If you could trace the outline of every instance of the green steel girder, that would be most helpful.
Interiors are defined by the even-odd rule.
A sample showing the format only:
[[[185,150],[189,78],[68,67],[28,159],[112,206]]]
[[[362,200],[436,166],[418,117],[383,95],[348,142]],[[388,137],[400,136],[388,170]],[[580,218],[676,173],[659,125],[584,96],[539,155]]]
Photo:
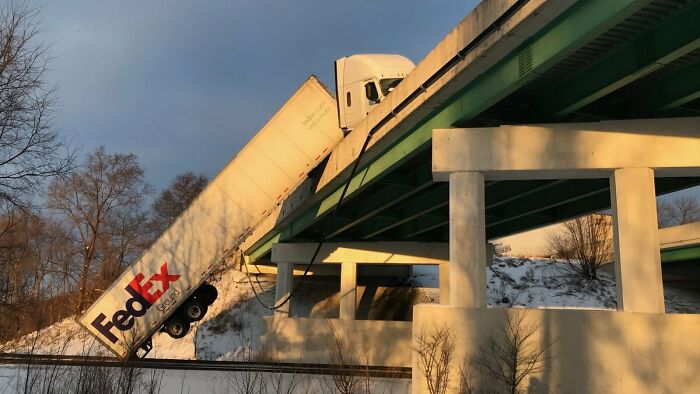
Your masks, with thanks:
[[[335,228],[328,232],[327,239],[336,236],[383,212],[420,193],[432,186],[432,174],[430,171],[430,163],[425,163],[412,171],[410,176],[404,177],[407,186],[396,186],[392,185],[383,187],[381,190],[373,194],[360,202],[345,210],[344,215],[352,216],[356,219],[343,226]]]
[[[352,233],[353,237],[359,239],[363,239],[359,234],[366,226],[369,228],[382,228],[391,226],[402,219],[400,216],[392,214],[387,214],[384,212],[380,214],[373,217],[360,225],[356,227],[356,231]]]
[[[556,207],[552,207],[525,215],[487,227],[486,232],[487,239],[491,239],[510,235],[531,229],[543,226],[574,217],[585,214],[600,211],[610,206],[609,194],[609,190],[602,190],[597,193],[591,194],[582,199],[570,201]]]
[[[421,234],[443,226],[447,223],[449,223],[449,216],[426,215],[415,219],[408,223],[401,225],[395,232],[399,239],[406,239],[415,237]]]
[[[557,180],[522,180],[518,181],[502,182],[486,190],[486,209],[492,209],[501,206],[528,195],[544,191],[556,186],[565,181]]]
[[[447,206],[449,201],[448,197],[449,189],[447,183],[441,183],[430,190],[422,192],[416,197],[398,206],[392,210],[391,215],[398,218],[392,223],[378,223],[374,222],[364,223],[360,228],[355,235],[359,239],[369,239],[397,227],[409,222],[417,218],[431,213]],[[497,181],[488,181],[485,186],[487,190],[496,185],[501,183]]]
[[[553,206],[543,210],[536,209],[534,214],[530,214],[494,225],[488,226],[486,233],[488,239],[511,235],[526,230],[589,213],[598,212],[611,207],[609,187],[604,187],[602,178],[598,183],[600,190],[596,193],[594,189],[584,199],[574,199],[559,205]],[[700,178],[656,178],[655,183],[657,195],[661,195],[700,184]],[[557,195],[560,190],[554,189],[550,192]],[[567,181],[570,182],[590,182],[587,180]],[[568,188],[567,183],[559,187]],[[537,214],[543,215],[538,218]],[[581,186],[577,186],[580,191]]]
[[[675,17],[664,21],[661,25],[643,34],[620,49],[597,62],[566,81],[557,89],[546,92],[532,101],[537,103],[529,112],[539,115],[563,116],[574,112],[600,98],[626,85],[647,75],[655,70],[700,47],[700,30],[698,26],[700,19],[700,4],[695,4],[681,12]]]
[[[652,113],[670,110],[684,105],[696,99],[700,98],[700,61],[681,70],[662,80],[654,82],[653,86],[641,92],[635,92],[635,96],[626,102],[630,112],[637,113]]]
[[[514,220],[521,217],[544,211],[553,207],[559,206],[573,201],[577,201],[609,188],[609,179],[592,179],[583,181],[570,181],[560,184],[556,191],[548,190],[538,193],[528,195],[502,207],[486,210],[487,214],[502,217],[502,222]],[[501,223],[501,220],[487,224],[487,228]]]
[[[505,236],[585,214],[596,212],[610,208],[610,193],[606,178],[596,180],[574,180],[556,181],[551,187],[546,189],[549,194],[563,196],[571,189],[587,194],[581,198],[577,198],[575,193],[568,194],[568,198],[552,206],[543,205],[528,212],[524,215],[505,218],[491,214],[486,216],[487,227],[486,232],[488,239]],[[420,235],[439,241],[444,239],[442,230],[446,229],[449,222],[446,217],[442,223],[430,222],[430,227],[420,228],[424,223],[412,223],[403,228],[403,234],[415,236]],[[656,178],[656,191],[660,195],[700,184],[700,178]],[[515,189],[524,181],[508,181],[501,184],[509,185]],[[487,192],[486,205],[496,205]],[[547,203],[547,199],[541,198],[542,204]],[[514,204],[518,201],[510,201]],[[498,222],[499,224],[488,224]]]
[[[588,0],[578,2],[542,29],[521,49],[529,54],[526,68],[521,67],[521,50],[515,50],[463,88],[448,104],[436,110],[382,153],[360,169],[349,182],[347,197],[352,198],[369,185],[392,171],[429,145],[433,129],[454,127],[475,116],[534,79],[537,75],[563,59],[597,36],[614,26],[650,2],[650,0]],[[274,231],[254,245],[249,254],[252,262],[268,253],[274,243],[289,240],[325,215],[337,204],[344,187],[340,186],[282,228]]]
[[[455,125],[462,124],[536,78],[541,73],[571,54],[591,40],[651,2],[622,0],[609,1],[589,0],[578,2],[544,29],[534,36],[527,46],[515,51],[474,81],[466,92],[457,101],[461,107],[462,117]]]
[[[661,259],[662,263],[673,263],[687,261],[693,261],[695,260],[700,261],[700,245],[694,245],[694,246],[675,248],[673,249],[661,250]]]
[[[432,189],[423,193],[410,202],[408,205],[392,210],[392,215],[397,217],[398,219],[392,223],[378,223],[372,222],[361,225],[357,233],[358,239],[368,239],[379,235],[421,216],[429,214],[440,209],[448,206],[448,184],[443,183]]]

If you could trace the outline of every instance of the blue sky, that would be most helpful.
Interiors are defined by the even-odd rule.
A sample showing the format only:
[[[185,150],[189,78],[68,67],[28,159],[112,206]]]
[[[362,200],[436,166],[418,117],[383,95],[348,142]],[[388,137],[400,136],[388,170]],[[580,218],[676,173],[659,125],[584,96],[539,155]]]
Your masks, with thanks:
[[[167,185],[176,174],[190,170],[213,177],[310,74],[318,76],[333,90],[333,60],[353,53],[400,53],[418,63],[475,5],[475,0],[429,2],[425,1],[366,1],[346,2],[320,1],[217,1],[151,0],[146,1],[55,1],[32,4],[41,5],[40,18],[44,41],[51,45],[52,62],[48,81],[56,84],[59,105],[55,124],[82,146],[82,153],[91,152],[96,146],[105,145],[109,152],[136,153],[145,169],[148,181],[159,188]]]

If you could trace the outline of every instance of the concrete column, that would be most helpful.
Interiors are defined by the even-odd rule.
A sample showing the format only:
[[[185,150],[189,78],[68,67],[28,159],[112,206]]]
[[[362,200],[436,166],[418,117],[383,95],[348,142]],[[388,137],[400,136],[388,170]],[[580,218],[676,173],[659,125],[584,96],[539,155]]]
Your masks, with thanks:
[[[486,308],[486,280],[485,215],[484,190],[484,177],[482,173],[474,172],[455,172],[449,174],[449,232],[450,286],[450,302],[452,306],[463,307]]]
[[[613,222],[618,310],[630,312],[665,313],[660,255],[655,191],[653,170],[648,168],[625,168],[616,170],[611,177],[611,197],[613,212]]]
[[[357,276],[357,263],[341,263],[341,281],[340,298],[339,302],[340,306],[340,311],[339,315],[340,319],[350,320],[354,320],[356,315],[356,310],[357,290],[356,286]]]
[[[492,243],[486,242],[485,246],[486,254],[486,266],[491,266],[493,263],[493,261],[495,253],[495,247]]]
[[[438,265],[439,267],[438,280],[439,278],[439,303],[442,305],[450,305],[450,290],[449,263],[443,263]]]
[[[275,296],[275,306],[276,306],[285,299],[291,293],[293,282],[293,275],[294,263],[277,263],[277,276]],[[278,309],[276,309],[274,313],[275,317],[289,317],[291,314],[291,299],[285,305]]]

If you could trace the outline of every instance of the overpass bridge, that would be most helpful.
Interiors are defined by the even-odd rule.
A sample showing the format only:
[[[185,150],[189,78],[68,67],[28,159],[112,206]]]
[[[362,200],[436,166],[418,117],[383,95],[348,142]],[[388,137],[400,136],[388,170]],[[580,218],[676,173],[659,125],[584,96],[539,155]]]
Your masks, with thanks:
[[[618,307],[617,312],[536,310],[528,313],[527,322],[541,328],[535,336],[545,341],[547,335],[558,338],[554,351],[561,352],[555,370],[528,382],[534,392],[679,392],[698,385],[700,345],[686,342],[700,330],[700,318],[692,315],[665,316],[654,196],[700,185],[700,0],[493,0],[482,2],[429,53],[406,79],[334,148],[328,159],[256,229],[241,247],[249,264],[278,264],[277,300],[282,300],[291,292],[293,267],[323,238],[345,252],[326,251],[320,255],[342,265],[340,320],[334,321],[336,330],[374,348],[373,362],[414,366],[413,391],[419,393],[423,384],[411,356],[411,337],[430,324],[446,324],[459,330],[455,353],[461,357],[479,346],[478,330],[497,331],[503,315],[485,306],[485,241],[612,207],[615,231]],[[414,308],[413,322],[355,321],[357,263],[380,264],[397,260],[391,257],[441,265],[441,305],[421,305]],[[299,350],[300,342],[312,335],[318,342],[330,323],[288,318],[288,305],[268,321],[267,339],[297,349],[298,357],[320,357],[318,352]],[[449,253],[431,248],[437,243],[449,243]],[[678,258],[678,249],[667,249],[665,260]],[[680,361],[658,364],[664,359]]]
[[[663,263],[700,262],[700,221],[691,223],[665,228],[659,230],[659,235],[661,251],[661,259]]]
[[[700,293],[700,254],[700,221],[681,225],[665,228],[659,230],[659,235],[661,250],[661,258],[664,280],[673,281],[679,285],[694,291]]]
[[[688,117],[700,115],[700,46],[697,23],[700,18],[698,1],[674,0],[638,1],[497,1],[483,2],[442,41],[377,109],[342,141],[325,164],[316,170],[316,178],[299,189],[243,246],[251,261],[268,260],[273,243],[315,241],[325,232],[328,241],[407,241],[444,242],[448,240],[448,184],[434,181],[431,170],[432,129],[484,127],[514,124],[594,122],[636,118]],[[486,183],[486,236],[489,240],[610,207],[609,179],[603,177],[594,179],[493,180]],[[658,195],[700,184],[700,176],[656,177],[655,188]],[[338,200],[351,168],[369,131],[374,133],[345,197],[342,210],[336,215],[327,215]]]

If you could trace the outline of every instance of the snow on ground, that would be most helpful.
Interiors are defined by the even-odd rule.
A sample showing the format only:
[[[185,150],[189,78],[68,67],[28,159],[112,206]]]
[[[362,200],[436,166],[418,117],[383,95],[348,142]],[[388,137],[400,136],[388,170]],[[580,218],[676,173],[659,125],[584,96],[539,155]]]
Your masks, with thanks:
[[[4,344],[0,344],[0,352],[12,352],[38,354],[83,355],[111,355],[98,341],[78,325],[74,318],[67,318],[56,323],[37,332],[29,334],[19,339]]]
[[[232,269],[223,272],[215,284],[219,290],[219,297],[204,318],[184,338],[176,340],[163,333],[155,334],[153,340],[154,349],[148,357],[186,359],[227,360],[245,360],[258,346],[259,337],[264,330],[263,316],[272,315],[255,298],[246,274]],[[587,282],[572,276],[567,265],[558,260],[509,257],[495,257],[492,265],[487,268],[487,281],[488,303],[490,307],[522,306],[532,308],[546,307],[600,309],[614,310],[616,306],[616,294],[614,277],[607,269],[599,273],[597,281]],[[0,346],[0,351],[30,352],[48,354],[107,354],[103,347],[81,328],[71,317],[42,330],[37,334],[30,334],[19,340]],[[697,289],[665,284],[666,310],[670,313],[700,313],[700,293]],[[438,272],[437,266],[414,266],[412,280],[416,287],[421,287],[430,300],[439,301]],[[264,275],[253,282],[263,302],[268,305],[273,303],[274,275]],[[299,309],[295,303],[296,310],[310,311],[323,302],[318,299],[319,292],[300,291],[298,298],[303,298]]]
[[[531,308],[549,307],[554,308],[574,308],[616,310],[616,289],[614,275],[609,272],[614,271],[610,266],[598,272],[598,280],[590,282],[583,281],[571,274],[569,266],[560,260],[513,257],[495,257],[492,265],[487,268],[487,290],[489,307],[498,307],[521,306]],[[664,282],[664,291],[667,313],[700,313],[700,290],[695,285],[681,284],[674,282]],[[413,281],[422,286],[432,288],[430,294],[439,300],[438,282],[438,270],[436,266],[415,266],[413,270]]]
[[[260,334],[264,327],[262,316],[271,315],[255,298],[250,284],[245,273],[231,269],[223,272],[215,285],[219,291],[219,297],[210,307],[204,319],[196,324],[184,338],[174,339],[163,333],[156,333],[153,337],[154,349],[148,357],[182,359],[241,360],[250,348],[257,348]],[[111,355],[72,318],[67,318],[36,333],[30,334],[18,340],[0,346],[0,351],[10,351],[39,354],[96,355]],[[274,277],[270,275],[262,275],[257,281],[253,278],[253,283],[260,294],[262,301],[269,305],[273,302]]]
[[[154,350],[148,357],[186,359],[229,360],[247,360],[258,347],[259,337],[264,330],[263,316],[272,314],[256,300],[247,277],[244,273],[230,269],[222,274],[216,285],[219,290],[219,297],[201,322],[184,338],[175,340],[162,333],[155,334],[153,340]],[[565,263],[557,260],[508,257],[496,257],[492,265],[487,268],[488,307],[524,306],[530,308],[552,307],[557,308],[616,309],[616,294],[614,276],[609,268],[599,272],[597,281],[587,282],[574,277]],[[0,351],[29,352],[51,354],[108,354],[103,348],[72,319],[66,319],[36,333],[4,345],[0,344]],[[161,392],[210,392],[215,393],[236,392],[241,381],[250,380],[251,376],[241,373],[198,371],[160,371],[162,378]],[[666,310],[670,313],[700,313],[700,291],[693,283],[665,283]],[[438,271],[436,266],[415,266],[411,282],[434,301],[439,300]],[[0,394],[20,392],[17,385],[23,382],[24,367],[4,366],[0,368]],[[326,303],[321,299],[333,293],[333,289],[322,291],[316,287],[324,282],[317,282],[298,294],[295,305],[302,299],[299,310],[312,311],[314,307]],[[292,382],[302,392],[333,392],[329,378],[318,376],[296,376]],[[410,392],[410,380],[373,380],[374,393]],[[261,299],[269,306],[273,301],[274,277],[269,275],[252,281],[259,290]],[[264,378],[271,383],[285,381],[289,383],[291,376],[282,377],[267,373]],[[274,392],[278,390],[269,386],[266,392]]]
[[[154,353],[148,357],[187,359],[225,360],[242,360],[249,354],[249,350],[258,348],[259,336],[264,330],[263,317],[273,313],[265,308],[256,299],[246,273],[230,269],[223,273],[220,280],[214,283],[219,292],[219,297],[209,308],[207,315],[182,339],[173,339],[163,332],[153,336]],[[251,277],[253,285],[266,305],[271,305],[274,301],[274,276],[264,275],[255,280]]]
[[[700,313],[700,288],[687,288],[684,284],[668,283],[664,283],[664,292],[666,312],[671,313],[696,314]]]
[[[572,274],[570,267],[565,262],[549,259],[538,259],[499,257],[495,257],[493,263],[487,270],[487,289],[489,306],[501,307],[520,306],[531,308],[544,307],[559,307],[614,310],[616,306],[616,293],[614,277],[604,272],[598,273],[598,280],[590,281],[584,281]]]

